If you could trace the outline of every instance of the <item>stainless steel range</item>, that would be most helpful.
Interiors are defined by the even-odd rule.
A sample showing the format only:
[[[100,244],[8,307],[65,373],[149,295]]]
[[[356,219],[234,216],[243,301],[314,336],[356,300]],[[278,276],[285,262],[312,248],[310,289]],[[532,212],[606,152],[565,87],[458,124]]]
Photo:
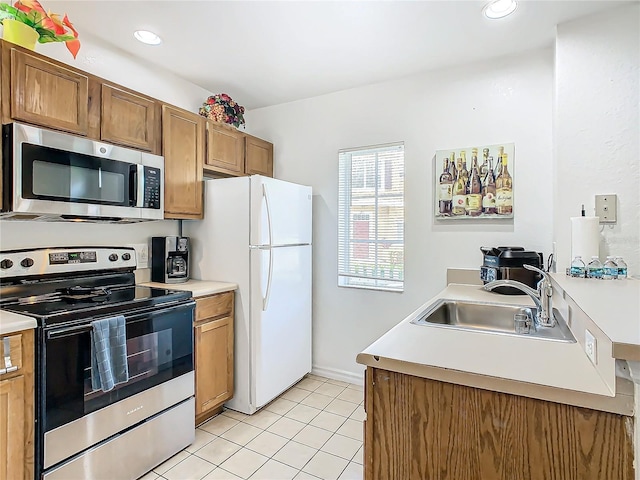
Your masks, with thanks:
[[[189,292],[134,286],[135,250],[126,248],[96,247],[79,247],[0,251],[0,308],[36,318],[38,322],[36,334],[36,479],[135,479],[194,441],[193,313],[195,304]],[[124,332],[119,351],[127,374],[118,376],[113,384],[96,381],[104,372],[95,366],[105,353],[97,348],[100,331],[96,327],[110,321]]]

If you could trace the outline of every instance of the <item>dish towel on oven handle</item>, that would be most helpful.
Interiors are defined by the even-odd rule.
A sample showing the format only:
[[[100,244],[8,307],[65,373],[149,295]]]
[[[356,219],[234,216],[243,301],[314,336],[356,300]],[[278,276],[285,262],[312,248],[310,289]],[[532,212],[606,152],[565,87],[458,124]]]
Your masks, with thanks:
[[[91,379],[92,389],[107,392],[111,390],[118,384],[127,382],[129,378],[126,344],[126,327],[124,315],[92,321],[91,343]]]

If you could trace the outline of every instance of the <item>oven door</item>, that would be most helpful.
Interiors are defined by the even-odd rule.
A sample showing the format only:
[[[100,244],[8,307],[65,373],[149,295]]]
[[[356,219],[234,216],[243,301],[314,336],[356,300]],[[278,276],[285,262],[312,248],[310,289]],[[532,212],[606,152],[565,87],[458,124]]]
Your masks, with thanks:
[[[12,149],[10,157],[13,164],[13,181],[4,187],[12,194],[12,211],[20,213],[47,214],[92,217],[163,219],[162,187],[164,162],[162,157],[66,134],[31,126],[14,123],[5,126],[5,139]]]
[[[126,321],[126,340],[129,380],[106,392],[92,388],[91,373],[91,323],[87,323],[44,329],[43,362],[40,368],[41,380],[39,426],[44,443],[44,465],[45,469],[136,423],[193,395],[193,318],[195,303],[190,302],[154,310],[134,311],[124,314]],[[148,392],[155,392],[153,398],[145,398]]]

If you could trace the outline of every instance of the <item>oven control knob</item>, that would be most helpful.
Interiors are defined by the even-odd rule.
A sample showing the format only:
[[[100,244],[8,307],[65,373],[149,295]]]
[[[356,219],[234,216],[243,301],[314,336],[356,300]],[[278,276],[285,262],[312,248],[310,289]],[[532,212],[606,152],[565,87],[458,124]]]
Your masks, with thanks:
[[[113,262],[118,260],[118,255],[114,253],[113,253],[109,255],[108,259]]]
[[[5,269],[11,268],[13,265],[13,261],[9,259],[4,259],[0,261],[0,268]]]
[[[20,263],[21,266],[26,268],[30,267],[34,265],[34,260],[30,258],[24,258]]]
[[[122,255],[122,260],[127,261],[131,259],[131,255],[129,253],[125,253],[123,254]]]

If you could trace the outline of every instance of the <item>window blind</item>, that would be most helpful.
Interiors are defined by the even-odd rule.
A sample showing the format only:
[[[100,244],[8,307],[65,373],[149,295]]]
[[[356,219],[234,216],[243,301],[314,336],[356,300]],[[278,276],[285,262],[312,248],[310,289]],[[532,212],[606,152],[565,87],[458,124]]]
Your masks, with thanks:
[[[403,291],[404,277],[404,143],[339,150],[338,272],[338,286],[366,288],[396,291]]]

